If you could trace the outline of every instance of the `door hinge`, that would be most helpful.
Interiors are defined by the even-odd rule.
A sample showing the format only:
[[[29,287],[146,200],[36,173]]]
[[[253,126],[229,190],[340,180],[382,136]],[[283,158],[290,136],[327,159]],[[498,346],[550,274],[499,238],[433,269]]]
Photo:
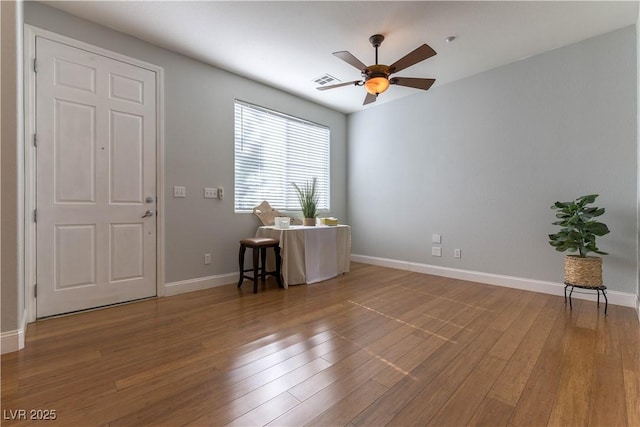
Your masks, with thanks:
[[[37,133],[34,133],[33,136],[33,146],[37,148]]]
[[[33,70],[36,74],[37,72],[37,60],[35,57],[33,60]]]
[[[38,298],[37,297],[37,286],[39,285],[35,284],[34,287],[34,297]]]
[[[33,222],[36,223],[37,223],[37,209],[34,209],[33,214]]]

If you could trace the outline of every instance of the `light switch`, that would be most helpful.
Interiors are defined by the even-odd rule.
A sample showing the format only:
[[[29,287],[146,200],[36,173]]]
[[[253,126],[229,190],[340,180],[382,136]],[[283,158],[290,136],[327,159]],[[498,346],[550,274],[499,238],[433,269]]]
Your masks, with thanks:
[[[186,187],[182,186],[175,186],[173,187],[174,191],[174,197],[177,198],[185,198],[186,196]]]
[[[440,244],[441,242],[441,235],[437,234],[433,234],[432,237],[432,243],[435,243]]]
[[[442,248],[440,247],[432,247],[432,256],[439,257],[443,256],[442,255]]]

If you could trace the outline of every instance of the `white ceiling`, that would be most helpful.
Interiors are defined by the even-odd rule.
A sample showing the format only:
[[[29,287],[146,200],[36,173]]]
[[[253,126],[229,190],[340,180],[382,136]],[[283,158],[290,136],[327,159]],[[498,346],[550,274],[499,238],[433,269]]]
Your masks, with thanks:
[[[371,34],[382,33],[386,38],[379,50],[379,62],[389,65],[425,42],[437,51],[436,56],[399,72],[397,76],[437,78],[434,87],[537,54],[633,24],[638,16],[638,3],[634,1],[568,1],[429,2],[369,1],[276,1],[260,2],[238,1],[47,1],[50,6],[238,74],[286,91],[348,114],[421,91],[395,85],[379,97],[376,103],[363,107],[365,88],[350,86],[319,92],[313,80],[327,73],[345,82],[360,79],[359,71],[330,54],[346,49],[367,65],[374,63],[374,50],[367,39]],[[444,42],[447,36],[457,36],[451,44]]]

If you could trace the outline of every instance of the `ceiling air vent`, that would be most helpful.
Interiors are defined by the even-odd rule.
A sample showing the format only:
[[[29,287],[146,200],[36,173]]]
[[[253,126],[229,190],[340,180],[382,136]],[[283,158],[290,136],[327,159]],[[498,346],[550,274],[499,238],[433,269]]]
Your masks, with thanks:
[[[321,76],[312,81],[320,86],[324,86],[330,83],[334,84],[342,81],[328,74],[325,74]]]

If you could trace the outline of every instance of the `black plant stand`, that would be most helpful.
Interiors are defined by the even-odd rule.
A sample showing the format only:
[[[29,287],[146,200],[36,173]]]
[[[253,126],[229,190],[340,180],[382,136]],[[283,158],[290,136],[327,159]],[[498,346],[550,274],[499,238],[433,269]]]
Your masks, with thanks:
[[[594,287],[593,286],[589,286],[573,284],[564,281],[565,287],[564,289],[565,305],[567,301],[567,288],[571,287],[569,295],[569,305],[572,310],[572,302],[571,298],[574,288],[593,290],[597,290],[597,305],[599,308],[600,300],[600,291],[603,295],[605,300],[605,307],[604,314],[607,315],[608,301],[606,293],[606,286],[603,285]]]

